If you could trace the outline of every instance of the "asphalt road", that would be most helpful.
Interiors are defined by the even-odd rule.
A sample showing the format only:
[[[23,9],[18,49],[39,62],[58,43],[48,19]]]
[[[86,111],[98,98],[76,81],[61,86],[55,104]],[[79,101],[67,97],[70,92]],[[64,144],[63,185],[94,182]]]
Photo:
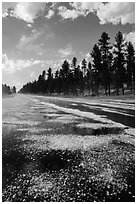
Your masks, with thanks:
[[[65,202],[70,201],[81,202],[86,201],[90,202],[97,201],[135,201],[135,106],[135,101],[133,97],[115,98],[68,98],[50,97],[30,95],[20,95],[18,94],[13,97],[3,98],[2,103],[2,169],[3,201],[19,202],[23,201],[30,202],[34,201]]]

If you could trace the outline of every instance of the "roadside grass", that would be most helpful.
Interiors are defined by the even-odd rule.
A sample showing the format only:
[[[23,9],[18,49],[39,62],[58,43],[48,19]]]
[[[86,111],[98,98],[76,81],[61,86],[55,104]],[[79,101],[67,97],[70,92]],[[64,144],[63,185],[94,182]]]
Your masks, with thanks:
[[[31,160],[24,160],[25,164],[21,171],[19,171],[14,180],[10,184],[6,186],[3,192],[3,201],[18,202],[37,202],[41,201],[52,202],[90,202],[96,201],[97,202],[127,201],[134,202],[135,198],[135,184],[134,180],[135,176],[134,156],[134,145],[133,145],[114,139],[108,143],[85,150],[81,149],[76,150],[60,149],[48,149],[37,152],[33,149],[33,157],[31,152],[23,154],[30,154],[27,158],[34,158]],[[19,168],[22,156],[17,152],[13,155],[13,151],[6,157],[11,160],[12,154],[15,162],[12,163],[13,166],[18,164],[17,170]],[[31,169],[26,170],[27,163],[30,163]]]

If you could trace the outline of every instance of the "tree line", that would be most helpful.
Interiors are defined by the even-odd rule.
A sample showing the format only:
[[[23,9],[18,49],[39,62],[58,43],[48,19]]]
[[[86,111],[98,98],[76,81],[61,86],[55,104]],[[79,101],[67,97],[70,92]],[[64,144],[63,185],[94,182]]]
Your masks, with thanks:
[[[61,68],[54,73],[50,67],[46,72],[45,70],[39,75],[38,80],[33,81],[26,84],[21,88],[19,92],[24,93],[42,93],[51,95],[52,94],[64,94],[69,95],[67,94],[80,95],[78,94],[84,95],[88,90],[88,94],[94,95],[98,95],[103,92],[106,96],[112,93],[119,95],[121,91],[124,96],[125,89],[135,90],[135,52],[133,44],[130,42],[125,42],[125,40],[122,33],[119,31],[115,36],[115,42],[113,45],[109,42],[110,40],[108,33],[104,32],[102,33],[101,37],[98,41],[94,46],[90,54],[91,56],[92,62],[87,62],[86,59],[82,59],[81,66],[76,64],[78,60],[75,56],[70,64],[67,59],[62,63]]]
[[[2,95],[11,94],[16,93],[16,87],[15,86],[11,87],[5,84],[2,84]]]

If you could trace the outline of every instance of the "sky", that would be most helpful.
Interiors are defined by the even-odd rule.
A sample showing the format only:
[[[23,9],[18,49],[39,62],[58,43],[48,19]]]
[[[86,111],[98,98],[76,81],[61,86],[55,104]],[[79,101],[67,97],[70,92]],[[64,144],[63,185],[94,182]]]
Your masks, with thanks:
[[[30,81],[36,80],[43,70],[48,70],[49,66],[54,71],[61,68],[62,63],[66,58],[70,63],[74,56],[77,57],[79,63],[85,58],[88,62],[92,60],[90,54],[95,43],[97,43],[103,32],[107,32],[110,38],[110,42],[113,44],[115,40],[115,36],[118,31],[122,32],[126,41],[130,41],[135,44],[135,2],[110,2],[106,3],[98,2],[87,2],[47,2],[3,2],[2,5],[2,83],[12,86],[16,86],[18,90],[25,84]]]

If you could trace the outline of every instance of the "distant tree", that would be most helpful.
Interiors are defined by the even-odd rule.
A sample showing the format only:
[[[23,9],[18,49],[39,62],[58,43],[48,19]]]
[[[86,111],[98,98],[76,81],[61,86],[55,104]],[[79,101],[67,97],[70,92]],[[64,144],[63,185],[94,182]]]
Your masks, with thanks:
[[[85,86],[84,81],[83,73],[80,69],[79,76],[79,82],[80,94],[83,95],[84,95],[84,84]]]
[[[78,93],[77,92],[78,84],[78,80],[79,76],[77,64],[77,59],[75,56],[72,60],[72,67],[73,69],[70,75],[70,76],[72,79],[72,88],[73,94],[77,95]]]
[[[99,87],[102,80],[101,81],[103,73],[102,72],[102,63],[101,52],[98,45],[96,44],[95,44],[91,53],[91,55],[93,59],[93,66],[94,70],[92,72],[92,80],[93,78],[92,86],[92,90],[94,93],[95,89],[96,91],[99,95]],[[93,90],[94,88],[94,91]]]
[[[7,84],[2,84],[2,95],[11,94],[12,92],[10,86],[6,85]]]
[[[45,84],[45,77],[44,79],[45,76],[44,75],[45,71],[43,71],[42,74],[39,75],[37,83],[37,88],[38,92],[44,93],[44,90],[45,86],[44,88]]]
[[[83,58],[81,65],[82,65],[83,75],[85,77],[87,69],[87,61],[84,59]]]
[[[74,73],[75,87],[75,92],[77,96],[78,94],[78,90],[80,87],[80,66],[79,65],[75,68]]]
[[[46,73],[45,70],[43,71],[41,76],[43,77],[41,78],[45,80],[45,77]]]
[[[48,75],[47,80],[48,86],[48,90],[50,94],[53,93],[53,75],[52,70],[50,67],[47,71],[47,77]]]
[[[91,62],[88,63],[87,76],[87,87],[90,95],[91,92],[92,80],[92,72],[91,68],[92,68]]]
[[[62,65],[63,74],[65,78],[68,76],[69,70],[70,65],[69,64],[67,60],[65,60]]]
[[[61,92],[60,85],[59,71],[60,70],[56,70],[55,74],[55,78],[54,82],[55,80],[54,84],[54,88],[56,93],[60,93]]]
[[[132,88],[131,89],[131,90],[136,87],[134,86],[135,82],[135,52],[133,44],[130,42],[128,42],[127,45],[127,53],[126,57],[127,69],[127,83],[128,87]]]
[[[16,93],[16,88],[17,87],[13,86],[12,91],[14,93]]]
[[[77,58],[75,56],[72,60],[72,65],[74,69],[76,68],[77,60]]]
[[[83,85],[82,83],[83,89],[84,92],[84,88],[85,90],[87,83],[86,85],[86,81],[87,67],[87,62],[84,58],[81,63],[81,66],[83,74],[83,80],[82,81]],[[82,80],[82,75],[81,78]]]
[[[114,45],[115,49],[114,51],[114,55],[115,71],[115,75],[116,85],[117,95],[119,95],[119,88],[122,88],[123,96],[124,94],[124,84],[126,81],[126,70],[124,64],[125,66],[125,55],[124,50],[125,44],[123,36],[121,32],[120,31],[116,34],[115,38],[115,42],[116,41]]]
[[[70,70],[69,67],[70,69],[70,65],[67,60],[65,60],[62,65],[62,74],[61,72],[62,77],[63,87],[64,87],[63,92],[66,94],[70,93],[69,92],[69,84],[70,82],[68,77],[69,75]]]

